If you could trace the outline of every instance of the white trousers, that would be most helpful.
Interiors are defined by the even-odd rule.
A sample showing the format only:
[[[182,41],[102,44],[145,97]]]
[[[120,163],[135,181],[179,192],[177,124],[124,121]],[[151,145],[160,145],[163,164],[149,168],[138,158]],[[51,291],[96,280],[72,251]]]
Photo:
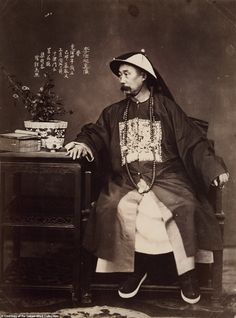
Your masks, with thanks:
[[[129,215],[136,215],[135,246],[135,251],[138,252],[155,255],[173,252],[176,264],[178,275],[180,275],[194,268],[196,261],[207,263],[213,262],[213,252],[200,250],[195,257],[188,257],[185,251],[183,242],[178,228],[170,210],[162,203],[152,191],[140,195],[142,199],[137,201],[137,190],[133,190],[125,195],[118,204],[118,214],[120,219],[122,219],[122,223],[127,225],[131,224]],[[98,258],[96,272],[116,272],[116,262],[122,262],[122,260],[118,260],[113,262]],[[134,212],[130,210],[135,209]]]

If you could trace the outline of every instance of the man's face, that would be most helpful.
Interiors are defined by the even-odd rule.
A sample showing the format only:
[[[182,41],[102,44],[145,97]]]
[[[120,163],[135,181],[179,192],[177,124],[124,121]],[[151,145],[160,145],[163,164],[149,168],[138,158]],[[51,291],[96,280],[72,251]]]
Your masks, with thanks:
[[[119,68],[119,80],[121,84],[121,90],[128,94],[135,96],[140,90],[146,77],[145,74],[138,69],[128,64],[122,64]]]

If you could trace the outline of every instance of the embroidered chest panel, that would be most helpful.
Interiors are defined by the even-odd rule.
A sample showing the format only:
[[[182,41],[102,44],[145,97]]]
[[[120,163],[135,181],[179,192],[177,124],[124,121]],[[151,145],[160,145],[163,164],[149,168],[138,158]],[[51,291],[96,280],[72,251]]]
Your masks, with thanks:
[[[133,118],[127,121],[127,162],[130,163],[136,161],[153,161],[153,158],[150,134],[150,121],[146,119]],[[160,121],[155,121],[154,126],[154,142],[156,162],[163,162],[162,157],[161,140],[162,142],[162,129]],[[120,121],[119,126],[120,142],[122,165],[126,164],[125,163],[125,149],[126,151],[125,142],[125,123]]]

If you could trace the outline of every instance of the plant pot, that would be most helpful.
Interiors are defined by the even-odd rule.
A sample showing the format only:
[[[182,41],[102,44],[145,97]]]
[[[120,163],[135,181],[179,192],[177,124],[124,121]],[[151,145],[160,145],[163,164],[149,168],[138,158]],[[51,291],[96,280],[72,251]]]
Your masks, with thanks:
[[[48,149],[52,151],[55,151],[63,147],[66,129],[69,123],[65,121],[55,120],[50,121],[46,122],[40,122],[28,120],[29,121],[24,121],[24,125],[26,129],[27,130],[31,131],[36,132],[41,136],[41,147],[44,148]]]

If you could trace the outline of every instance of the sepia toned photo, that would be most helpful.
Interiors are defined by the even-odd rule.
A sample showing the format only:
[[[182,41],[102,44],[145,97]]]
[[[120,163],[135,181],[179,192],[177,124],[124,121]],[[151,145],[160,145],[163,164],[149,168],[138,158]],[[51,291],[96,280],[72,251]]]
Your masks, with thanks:
[[[96,317],[108,318],[215,317],[236,317],[236,275],[235,188],[236,172],[235,168],[236,36],[236,0],[0,0],[0,282],[0,317],[54,318],[65,317],[91,318]]]

